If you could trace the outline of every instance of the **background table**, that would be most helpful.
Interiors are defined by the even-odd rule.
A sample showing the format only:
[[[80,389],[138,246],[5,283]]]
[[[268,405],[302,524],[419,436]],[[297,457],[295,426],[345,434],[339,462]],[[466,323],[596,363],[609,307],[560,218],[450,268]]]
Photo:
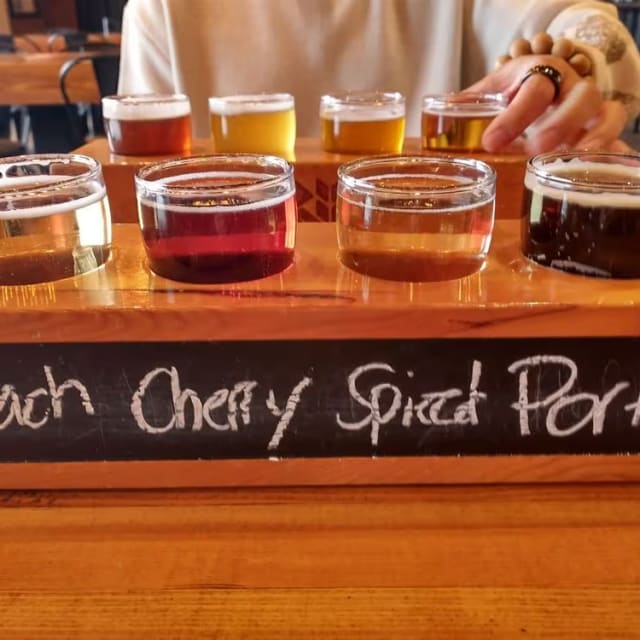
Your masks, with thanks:
[[[63,105],[63,99],[59,86],[59,70],[65,62],[86,54],[71,52],[60,52],[58,53],[34,53],[0,54],[0,105]],[[100,101],[95,75],[91,64],[89,60],[87,63],[78,65],[70,74],[68,86],[71,100],[77,102],[96,103]]]
[[[87,638],[217,638],[221,640],[325,638],[360,640],[549,638],[567,640],[634,639],[640,637],[640,488],[636,485],[576,486],[539,485],[500,487],[297,489],[159,492],[46,493],[0,493],[0,606],[4,639]]]

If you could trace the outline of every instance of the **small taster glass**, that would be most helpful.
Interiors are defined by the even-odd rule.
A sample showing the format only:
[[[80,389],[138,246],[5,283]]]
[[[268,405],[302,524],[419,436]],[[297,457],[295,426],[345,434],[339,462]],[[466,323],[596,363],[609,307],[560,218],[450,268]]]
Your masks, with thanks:
[[[20,285],[47,282],[87,273],[98,268],[109,259],[111,248],[111,223],[109,206],[100,164],[87,156],[43,154],[0,159],[0,285]]]
[[[508,103],[502,94],[456,93],[424,96],[422,112],[422,149],[447,149],[467,151],[481,150],[483,133],[495,117],[505,109]]]
[[[250,153],[278,155],[288,159],[293,159],[296,135],[295,101],[292,95],[285,93],[272,94],[240,95],[208,98],[212,133],[215,151],[226,153]]]
[[[403,147],[405,130],[405,99],[402,94],[391,92],[357,92],[353,91],[322,96],[320,106],[321,132],[323,147],[326,151],[338,153],[400,153]]]
[[[640,155],[607,153],[571,152],[552,152],[529,159],[526,170],[522,220],[522,249],[525,256],[542,265],[568,272],[588,276],[612,278],[640,278]]]
[[[293,169],[286,160],[274,156],[221,154],[180,160],[167,161],[145,167],[138,171],[135,179],[140,225],[150,268],[158,275],[180,281],[204,283],[225,283],[257,279],[280,272],[293,262],[297,215]]]
[[[169,95],[144,94],[146,95],[131,95],[109,96],[102,99],[102,110],[110,151],[115,154],[143,156],[148,155],[171,155],[187,152],[191,149],[192,137],[191,108],[189,98],[183,94]]]
[[[410,156],[398,156],[358,160],[340,167],[338,173],[337,210],[337,230],[340,260],[346,266],[360,273],[390,280],[411,281],[436,281],[464,277],[482,268],[490,246],[494,219],[495,187],[495,172],[490,166],[477,160]]]

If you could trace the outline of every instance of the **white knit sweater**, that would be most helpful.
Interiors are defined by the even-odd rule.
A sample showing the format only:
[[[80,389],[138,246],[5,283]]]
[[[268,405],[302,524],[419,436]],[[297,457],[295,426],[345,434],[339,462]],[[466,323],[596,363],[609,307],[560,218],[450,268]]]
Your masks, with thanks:
[[[125,11],[119,93],[164,92],[183,92],[191,97],[196,136],[209,135],[208,96],[263,92],[289,92],[295,96],[299,136],[318,135],[318,100],[323,93],[348,89],[374,89],[403,92],[407,97],[407,135],[418,135],[421,96],[426,93],[459,90],[491,71],[497,56],[507,52],[514,37],[530,37],[541,31],[570,36],[584,43],[596,65],[596,79],[603,92],[633,104],[640,94],[640,56],[631,38],[617,18],[615,7],[605,2],[560,0],[130,0]]]

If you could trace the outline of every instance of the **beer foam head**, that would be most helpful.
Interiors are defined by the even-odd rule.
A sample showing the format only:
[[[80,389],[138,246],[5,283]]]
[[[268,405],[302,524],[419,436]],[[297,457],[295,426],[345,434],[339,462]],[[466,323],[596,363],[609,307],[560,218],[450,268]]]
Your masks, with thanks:
[[[40,175],[36,176],[0,177],[0,220],[36,218],[82,209],[106,198],[106,190],[103,184],[96,180],[89,180],[78,186],[72,186],[77,182],[73,176]]]
[[[185,96],[180,94],[172,95],[161,95],[145,94],[139,95],[109,96],[102,99],[103,118],[121,120],[156,120],[182,117],[191,114],[190,100]]]
[[[590,161],[574,158],[568,161],[559,159],[545,165],[543,174],[528,169],[525,178],[525,187],[536,194],[585,207],[628,208],[640,209],[640,167],[614,163]]]
[[[487,94],[463,93],[428,95],[423,97],[423,113],[441,116],[454,117],[482,118],[493,117],[497,115],[507,107],[507,99],[502,94]]]
[[[203,171],[169,176],[154,181],[154,189],[159,190],[162,196],[154,200],[149,193],[142,195],[138,189],[138,204],[152,208],[169,210],[173,213],[205,214],[218,213],[242,213],[273,207],[293,197],[295,193],[295,187],[292,179],[270,189],[267,195],[260,191],[253,192],[251,187],[259,187],[261,183],[272,181],[274,176],[267,174],[248,171]],[[171,197],[171,189],[176,189],[181,192],[192,192],[187,196],[191,203],[182,205],[179,197]]]
[[[405,113],[404,105],[382,105],[378,107],[368,106],[346,105],[337,105],[339,106],[321,107],[320,116],[325,119],[344,122],[359,122],[393,120],[404,117]]]
[[[357,91],[324,95],[320,102],[320,117],[337,121],[358,122],[388,120],[404,117],[405,113],[405,100],[403,95],[399,93],[388,93],[372,91]]]
[[[375,205],[367,204],[380,212],[409,213],[428,215],[437,214],[452,214],[488,205],[494,206],[495,194],[493,188],[484,188],[478,185],[477,180],[467,176],[442,175],[437,173],[388,173],[372,175],[360,180],[369,188],[373,187],[381,190],[377,193],[378,201]],[[338,196],[356,206],[362,206],[362,196],[367,194],[356,187],[346,187],[339,183],[338,188]]]
[[[462,108],[454,107],[450,108],[428,107],[423,107],[423,113],[429,115],[441,117],[468,118],[490,118],[494,117],[504,110],[504,107],[496,106],[491,106],[473,105],[473,107],[469,106]]]
[[[236,115],[248,113],[263,113],[285,111],[293,110],[295,103],[293,95],[283,93],[281,94],[270,94],[238,95],[209,98],[209,109],[211,114],[220,115]]]

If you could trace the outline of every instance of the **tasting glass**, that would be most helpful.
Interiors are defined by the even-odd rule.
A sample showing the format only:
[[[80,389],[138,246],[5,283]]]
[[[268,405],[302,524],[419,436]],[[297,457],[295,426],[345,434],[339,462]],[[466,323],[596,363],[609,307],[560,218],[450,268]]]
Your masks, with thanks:
[[[478,160],[413,156],[364,158],[341,166],[338,173],[338,184],[336,218],[340,260],[346,266],[363,274],[386,279],[417,282],[444,280],[466,276],[481,269],[489,249],[494,221],[495,187],[495,172],[490,166]]]
[[[249,154],[220,154],[157,163],[140,169],[135,178],[140,226],[150,268],[158,275],[180,281],[206,283],[224,283],[252,280],[280,272],[293,262],[297,215],[293,167],[281,157]]]
[[[98,268],[108,260],[111,250],[111,223],[109,206],[100,163],[91,158],[74,154],[42,154],[0,159],[0,285],[20,285],[47,282],[87,273]]]
[[[108,96],[102,99],[102,111],[110,152],[121,155],[169,155],[185,153],[191,149],[192,137],[191,106],[187,96],[180,94],[170,95],[144,94],[142,95],[120,95]]]
[[[424,96],[422,110],[422,149],[446,149],[466,151],[481,150],[483,133],[495,117],[505,109],[508,103],[503,94],[461,93],[454,93]]]
[[[324,150],[337,153],[400,153],[403,147],[405,130],[405,98],[401,93],[393,92],[361,91],[351,91],[321,96],[320,108],[321,136]]]
[[[579,152],[550,152],[530,159],[526,167],[522,216],[522,250],[525,256],[538,264],[571,273],[587,276],[613,278],[640,278],[640,155],[630,154]]]
[[[270,94],[240,95],[213,97],[209,98],[209,108],[212,134],[215,151],[225,153],[250,153],[279,155],[289,160],[293,159],[296,135],[295,100],[291,94],[283,93]]]

